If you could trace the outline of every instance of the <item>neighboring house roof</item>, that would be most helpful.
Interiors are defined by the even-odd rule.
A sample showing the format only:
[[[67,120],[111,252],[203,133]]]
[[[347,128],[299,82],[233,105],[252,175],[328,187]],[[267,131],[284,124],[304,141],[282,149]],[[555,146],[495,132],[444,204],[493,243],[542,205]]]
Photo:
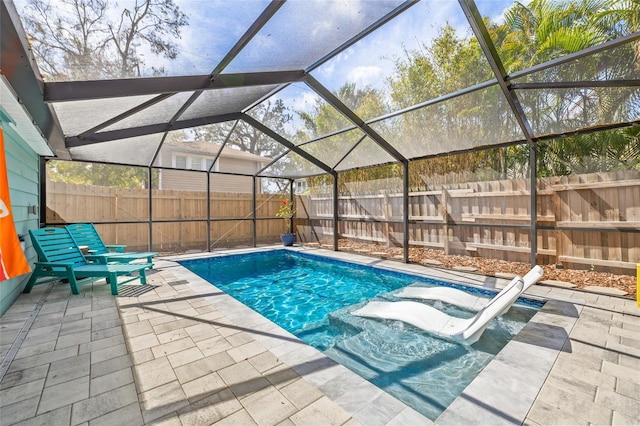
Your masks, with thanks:
[[[217,155],[221,145],[215,143],[203,141],[168,141],[164,144],[164,148],[170,151],[214,156]],[[222,150],[220,157],[223,158],[233,158],[249,160],[260,162],[269,162],[271,159],[247,152],[231,148],[225,146]]]

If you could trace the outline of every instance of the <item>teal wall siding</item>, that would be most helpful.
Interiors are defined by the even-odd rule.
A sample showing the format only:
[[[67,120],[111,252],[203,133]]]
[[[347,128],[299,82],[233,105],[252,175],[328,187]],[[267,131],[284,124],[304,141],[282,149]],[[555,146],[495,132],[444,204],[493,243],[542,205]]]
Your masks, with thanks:
[[[26,243],[25,255],[32,266],[36,259],[36,254],[27,233],[29,229],[37,229],[39,225],[39,156],[20,137],[9,125],[3,125],[5,152],[13,216],[17,233],[25,235]],[[25,275],[8,280],[0,282],[0,315],[4,314],[20,294],[25,286],[30,274]],[[36,214],[28,213],[28,207],[36,205]]]

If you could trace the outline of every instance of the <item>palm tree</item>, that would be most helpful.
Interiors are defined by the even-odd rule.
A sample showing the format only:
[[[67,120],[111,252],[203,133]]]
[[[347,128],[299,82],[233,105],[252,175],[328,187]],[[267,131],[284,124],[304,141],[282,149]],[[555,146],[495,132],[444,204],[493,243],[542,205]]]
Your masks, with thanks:
[[[497,43],[505,68],[510,72],[522,69],[597,45],[630,33],[638,28],[640,0],[578,0],[563,2],[548,0],[535,0],[527,5],[516,3],[505,13],[505,23],[495,33],[501,36]],[[527,91],[518,94],[522,103],[529,113],[529,120],[536,135],[558,133],[600,124],[626,120],[638,101],[633,91],[613,88],[576,88]],[[609,152],[610,140],[626,140],[614,131],[603,134],[592,134],[540,144],[539,165],[540,174],[570,173],[580,170],[605,170],[611,165],[609,161],[596,159]],[[527,77],[529,81],[543,82],[564,81],[614,80],[629,77],[631,63],[638,64],[637,57],[633,59],[633,50],[630,45],[582,58],[572,63],[550,68]]]
[[[503,61],[508,72],[524,68],[572,53],[603,43],[612,38],[610,30],[598,25],[594,25],[594,17],[608,10],[612,0],[578,0],[563,2],[548,0],[535,0],[526,6],[519,2],[515,2],[505,14],[505,20],[504,25],[507,30],[500,47]]]

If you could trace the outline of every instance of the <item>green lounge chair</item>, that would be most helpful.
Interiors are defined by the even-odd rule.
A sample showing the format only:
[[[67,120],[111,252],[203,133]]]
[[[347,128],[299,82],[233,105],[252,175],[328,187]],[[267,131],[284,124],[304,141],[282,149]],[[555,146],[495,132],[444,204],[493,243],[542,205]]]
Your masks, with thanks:
[[[108,263],[112,262],[121,263],[127,263],[144,258],[153,268],[153,257],[159,254],[156,252],[125,252],[125,245],[105,245],[102,239],[93,224],[88,224],[80,223],[65,226],[78,246],[88,246],[88,252],[93,258],[101,263]]]
[[[90,263],[86,260],[93,258],[89,254],[86,259],[66,228],[42,228],[37,230],[30,230],[29,233],[34,247],[41,261],[35,262],[32,274],[24,290],[28,294],[34,286],[62,279],[67,279],[70,285],[73,294],[79,294],[78,286],[104,277],[111,286],[111,294],[118,295],[118,286],[139,278],[142,284],[146,284],[146,269],[152,266],[146,263],[130,264],[110,264]],[[118,277],[127,277],[123,280],[118,283]],[[139,272],[137,276],[132,274]]]

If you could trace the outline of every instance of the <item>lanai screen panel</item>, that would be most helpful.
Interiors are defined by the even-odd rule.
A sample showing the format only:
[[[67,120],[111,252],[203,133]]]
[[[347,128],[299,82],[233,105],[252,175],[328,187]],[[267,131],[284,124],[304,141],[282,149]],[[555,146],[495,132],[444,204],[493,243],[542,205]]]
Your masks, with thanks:
[[[451,152],[468,150],[476,147],[487,146],[522,140],[524,137],[503,94],[496,85],[459,96],[371,124],[372,128],[380,134],[406,158],[417,158]]]
[[[166,123],[170,121],[189,98],[193,92],[182,92],[174,95],[125,118],[101,130],[102,131],[120,130],[123,129],[149,125],[159,123]]]
[[[230,2],[222,1],[214,1],[188,0],[179,2],[180,7],[188,17],[190,23],[183,31],[183,35],[179,41],[180,53],[176,62],[170,69],[170,75],[189,75],[208,74],[213,70],[269,4],[269,0],[246,0]]]
[[[152,220],[156,221],[201,220],[207,220],[207,195],[206,191],[208,174],[200,172],[169,169],[154,170],[154,175],[157,176],[157,185],[152,194]]]
[[[234,113],[247,107],[277,87],[276,85],[264,85],[266,86],[242,87],[203,91],[188,109],[177,117],[177,121]],[[195,92],[182,92],[171,96],[159,102],[129,116],[99,131],[105,131],[118,130],[160,123],[169,123]],[[85,112],[77,109],[73,110],[80,118]],[[79,101],[82,102],[99,102],[103,103],[110,100],[106,99],[99,101]],[[100,110],[99,106],[93,108]]]
[[[225,89],[209,90],[203,92],[184,113],[180,116],[180,120],[187,120],[197,118],[208,117],[242,111],[275,89],[278,85],[260,85],[262,86],[242,87],[237,87]]]
[[[286,2],[224,71],[229,73],[238,72],[279,71],[305,69],[368,27],[404,2],[397,0],[373,0],[329,2],[320,0],[291,0]]]
[[[457,2],[423,1],[411,7],[356,43],[348,49],[335,56],[312,72],[313,76],[336,95],[342,102],[364,120],[369,120],[464,88],[490,79],[494,77],[464,14]],[[443,60],[457,63],[458,68]]]
[[[143,96],[138,96],[85,100],[54,103],[53,106],[65,136],[74,136],[101,124],[114,117],[117,116],[154,98],[154,95],[147,95]]]
[[[401,247],[403,243],[403,209],[402,178],[396,175],[397,169],[382,166],[372,168],[370,173],[363,174],[345,173],[338,173],[338,185],[340,193],[338,200],[338,229],[341,249],[358,253],[367,253],[377,257],[385,256],[384,251],[390,256],[401,253],[390,250],[394,247]]]
[[[536,136],[561,133],[594,126],[619,122],[623,123],[640,119],[640,87],[588,87],[586,88],[528,90],[519,96],[525,112],[529,117],[532,130]]]
[[[261,218],[277,219],[278,221],[283,222],[284,218],[277,218],[276,215],[282,204],[282,200],[290,200],[290,181],[287,179],[263,178],[257,178],[257,191],[258,195],[256,201],[256,217]],[[276,226],[282,226],[280,223]]]
[[[148,190],[149,182],[149,176],[147,167],[137,167],[58,160],[54,160],[46,162],[46,223],[58,225],[79,222],[146,222],[149,218],[149,194]],[[112,227],[105,235],[100,236],[106,241],[116,236]],[[69,174],[80,177],[83,183],[72,183],[68,181]],[[108,184],[116,180],[121,184],[117,187]]]
[[[241,120],[239,120],[237,125],[233,128],[224,149],[235,150],[240,152],[247,156],[255,156],[260,158],[261,166],[250,174],[254,174],[269,163],[287,150],[284,146],[268,135],[263,133]],[[222,171],[234,171],[232,170],[219,170]]]
[[[325,101],[305,84],[301,83],[294,83],[270,97],[260,104],[248,111],[247,114],[296,144],[345,128],[351,124],[343,115]]]
[[[62,52],[50,59],[55,65],[56,73],[44,72],[47,81],[93,80],[132,77],[199,75],[210,73],[269,4],[269,0],[246,0],[230,2],[220,1],[182,0],[176,3],[176,13],[165,7],[152,9],[159,19],[163,34],[148,25],[140,29],[147,39],[158,38],[168,40],[175,55],[157,54],[144,42],[137,39],[138,45],[132,44],[130,48],[139,64],[135,71],[123,72],[121,67],[100,63],[97,58],[117,58],[119,54],[114,43],[104,42],[103,34],[109,34],[110,30],[122,30],[119,39],[124,39],[124,31],[131,26],[131,21],[138,19],[145,10],[139,6],[143,2],[132,0],[121,0],[117,2],[108,2],[102,17],[93,16],[92,11],[98,7],[84,9],[89,20],[94,20],[91,33],[87,41],[87,49],[96,55],[78,55],[70,65],[66,65]],[[41,19],[44,14],[52,22],[60,20],[62,27],[71,27],[76,23],[75,16],[76,12],[70,2],[54,1],[53,6],[39,15]],[[26,17],[35,13],[33,8],[28,8],[26,0],[17,0],[16,7],[25,22]],[[60,45],[73,49],[70,39],[66,39],[60,34]],[[179,34],[170,31],[177,26]],[[30,33],[30,26],[25,24],[26,31]],[[182,22],[178,25],[171,25],[170,22]],[[150,22],[147,15],[145,23]]]
[[[261,172],[259,176],[272,177],[301,178],[309,176],[319,175],[326,172],[322,168],[314,164],[295,152],[289,151],[289,152]]]
[[[217,173],[209,173],[210,197],[210,210],[212,219],[251,219],[253,216],[253,177],[221,174]]]
[[[200,126],[188,129],[169,132],[162,145],[154,162],[153,166],[174,168],[186,170],[199,170],[201,171],[216,170],[213,163],[221,149],[225,139],[231,130],[234,122],[227,122],[204,126]]]
[[[207,229],[207,225],[205,221],[180,222],[166,222],[154,221],[152,225],[152,245],[151,250],[166,254],[173,253],[183,253],[191,250],[204,251],[208,250],[206,238]]]
[[[629,25],[623,24],[621,13],[633,13],[631,9],[627,10],[624,6],[625,2],[577,2],[569,0],[539,2],[513,2],[508,12],[500,19],[501,31],[488,31],[507,73],[513,73],[544,62],[561,57],[570,52],[576,52],[594,46],[600,45],[609,40],[621,37],[633,31]],[[480,0],[475,2],[480,13],[484,16],[498,17],[506,10],[505,3],[489,0]],[[611,22],[617,21],[621,24],[612,27]]]
[[[640,58],[636,57],[635,49],[638,44],[638,40],[627,43],[586,56],[579,57],[571,61],[529,74],[523,77],[512,79],[513,83],[540,83],[592,81],[640,80]]]
[[[355,146],[363,137],[363,133],[358,129],[348,131],[339,133],[332,136],[315,141],[299,145],[299,147],[321,161],[325,164],[331,167],[335,167]]]
[[[606,267],[611,272],[633,275],[640,260],[640,172],[638,168],[637,144],[621,139],[619,130],[600,132],[590,146],[590,155],[585,155],[583,150],[571,149],[581,142],[579,138],[542,140],[539,145],[545,156],[544,168],[538,168],[537,188],[538,194],[538,225],[547,225],[549,220],[553,220],[561,230],[538,229],[538,254],[548,255],[549,263],[562,263],[565,268],[601,270]]]
[[[162,137],[162,133],[99,143],[95,143],[77,147],[70,148],[69,150],[74,160],[93,162],[100,162],[144,166],[149,166],[160,144]]]
[[[368,137],[367,137],[358,144],[336,167],[336,170],[341,171],[362,167],[372,166],[382,164],[390,163],[395,161],[393,157],[379,146],[375,141]]]

